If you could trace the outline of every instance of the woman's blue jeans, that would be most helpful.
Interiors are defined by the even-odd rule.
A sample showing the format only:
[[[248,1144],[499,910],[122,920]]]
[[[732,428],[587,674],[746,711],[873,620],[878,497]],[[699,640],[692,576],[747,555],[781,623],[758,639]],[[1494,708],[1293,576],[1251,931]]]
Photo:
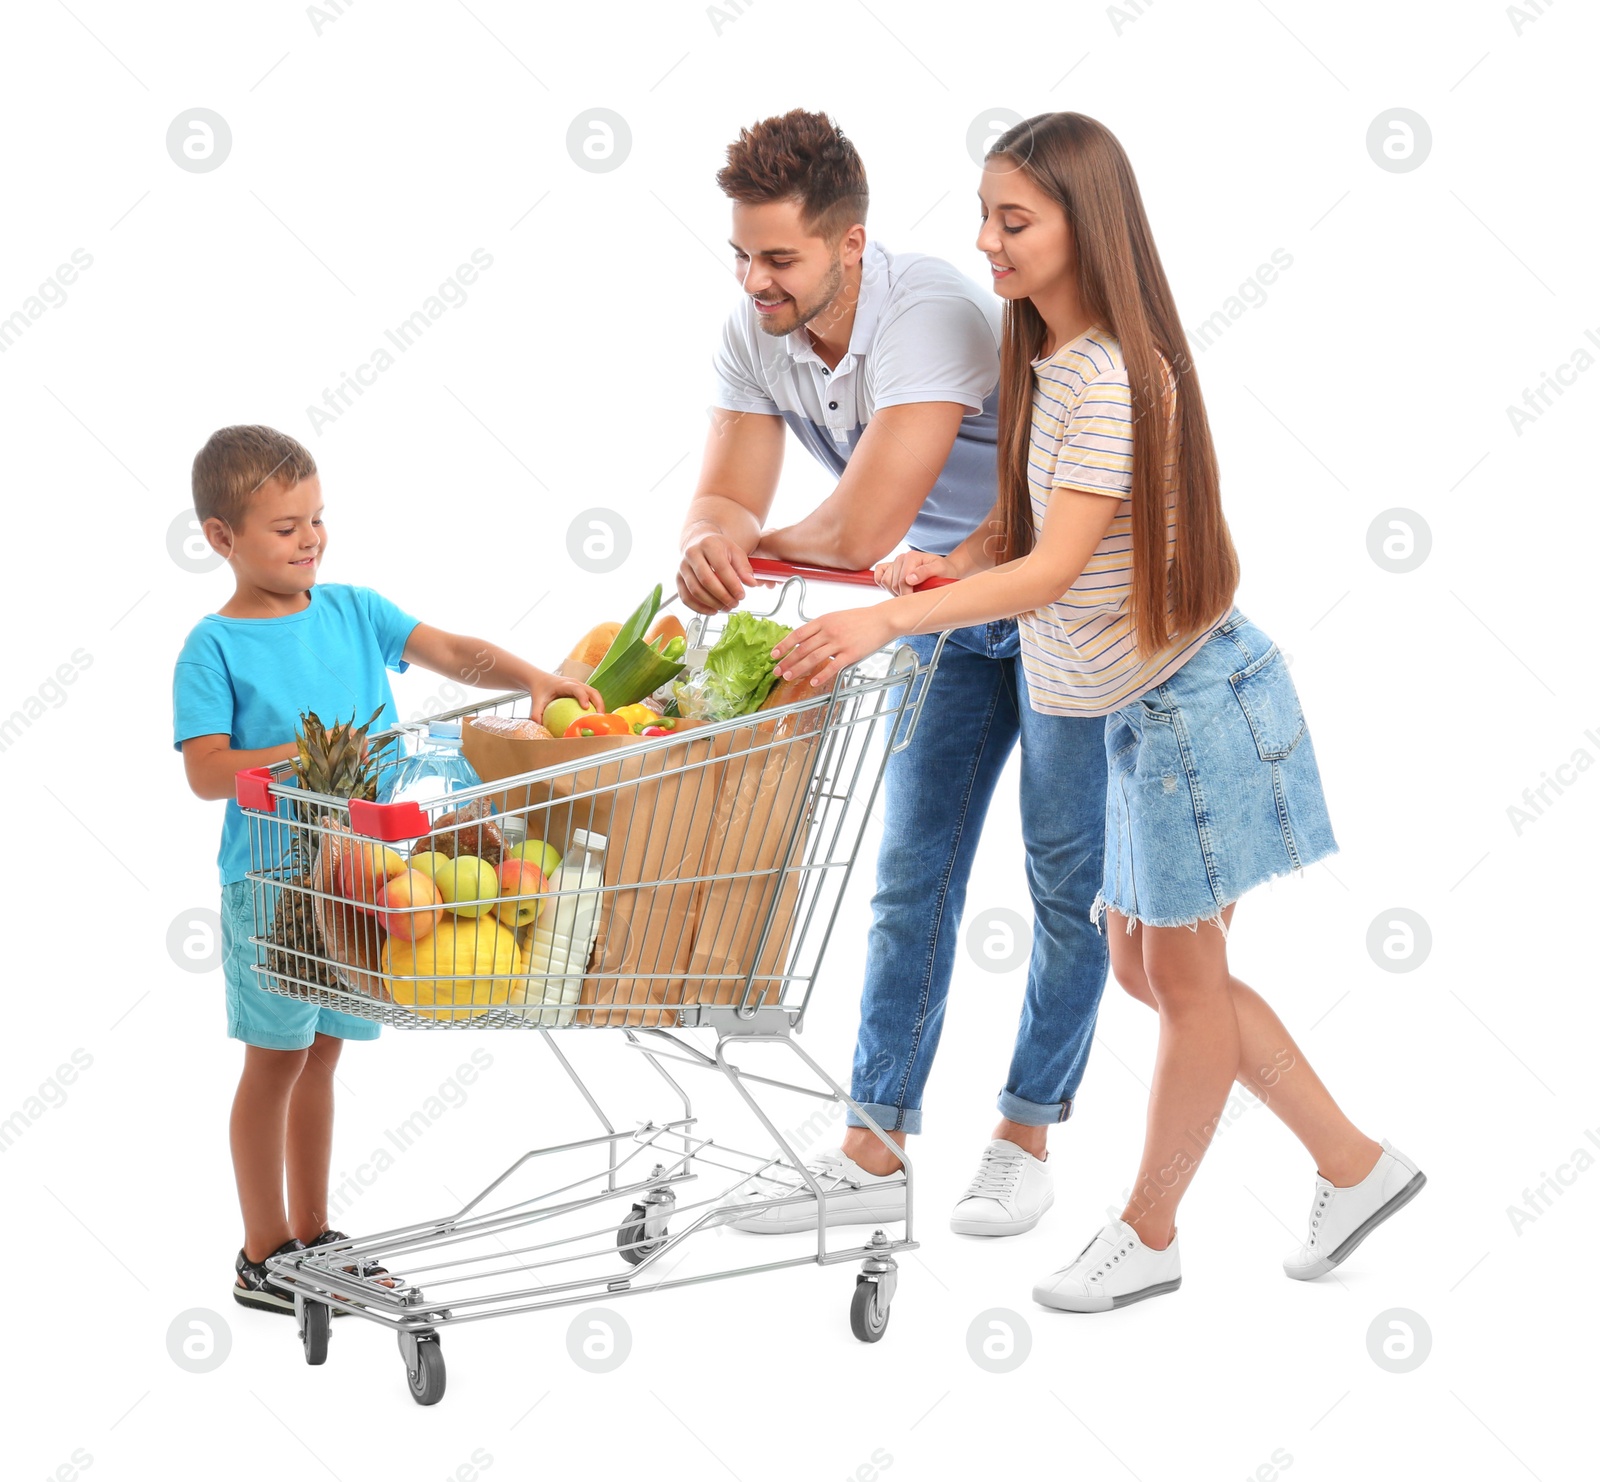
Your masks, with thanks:
[[[921,1131],[923,1092],[939,1042],[974,855],[995,785],[1014,744],[1021,738],[1021,819],[1034,924],[1027,983],[1014,1052],[998,1106],[1003,1117],[1032,1126],[1066,1120],[1085,1067],[1108,969],[1108,943],[1089,916],[1102,877],[1107,777],[1103,718],[1047,716],[1030,709],[1013,619],[954,630],[945,645],[910,746],[888,758],[883,788],[885,810],[851,1093],[886,1130]],[[926,662],[937,640],[921,636],[908,640]],[[853,1111],[846,1112],[849,1125],[864,1125]]]

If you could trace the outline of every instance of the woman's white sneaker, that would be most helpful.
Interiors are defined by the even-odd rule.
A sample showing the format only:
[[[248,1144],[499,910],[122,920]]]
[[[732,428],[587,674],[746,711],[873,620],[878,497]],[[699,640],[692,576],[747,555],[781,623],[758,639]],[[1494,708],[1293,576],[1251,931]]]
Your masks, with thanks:
[[[1034,1228],[1054,1201],[1052,1182],[1047,1164],[1010,1140],[995,1139],[984,1149],[978,1170],[964,1195],[957,1203],[951,1217],[951,1229],[957,1233],[981,1236],[1015,1235]]]
[[[1110,1310],[1178,1289],[1182,1285],[1177,1235],[1164,1250],[1153,1250],[1144,1245],[1133,1228],[1120,1218],[1109,1221],[1072,1263],[1041,1280],[1032,1291],[1035,1300],[1046,1306],[1073,1312],[1097,1312]]]
[[[1383,1140],[1382,1151],[1373,1169],[1357,1184],[1341,1188],[1318,1176],[1305,1244],[1283,1262],[1285,1273],[1296,1280],[1311,1280],[1331,1270],[1349,1256],[1372,1231],[1411,1200],[1426,1183],[1426,1177],[1412,1160]]]
[[[869,1173],[838,1149],[807,1162],[806,1167],[826,1194],[826,1225],[892,1223],[906,1219],[906,1186],[903,1168],[885,1176]],[[817,1202],[808,1185],[788,1170],[780,1175],[768,1175],[723,1201],[723,1207],[729,1211],[720,1221],[742,1231],[770,1235],[818,1228]]]

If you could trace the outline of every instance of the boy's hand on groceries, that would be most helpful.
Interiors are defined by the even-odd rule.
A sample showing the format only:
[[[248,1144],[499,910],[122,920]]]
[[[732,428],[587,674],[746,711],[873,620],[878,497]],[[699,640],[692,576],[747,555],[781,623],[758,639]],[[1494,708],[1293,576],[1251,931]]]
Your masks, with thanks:
[[[829,681],[845,669],[900,636],[885,614],[886,603],[872,606],[835,612],[811,621],[794,630],[772,650],[778,672],[784,681],[809,677],[813,688]]]
[[[904,552],[874,567],[874,577],[878,585],[898,596],[916,590],[917,586],[931,577],[957,578],[959,574],[948,557],[913,550]]]
[[[530,675],[527,687],[530,697],[530,712],[537,717],[543,717],[546,705],[559,697],[570,697],[596,712],[605,710],[605,701],[599,692],[585,683],[536,669]]]

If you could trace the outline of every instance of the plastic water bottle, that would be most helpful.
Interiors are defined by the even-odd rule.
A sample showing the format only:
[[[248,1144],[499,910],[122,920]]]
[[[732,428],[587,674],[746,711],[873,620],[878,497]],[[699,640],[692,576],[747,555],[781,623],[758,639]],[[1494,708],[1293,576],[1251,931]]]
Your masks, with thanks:
[[[558,1025],[570,1024],[598,932],[606,839],[603,835],[580,829],[573,832],[565,860],[552,874],[547,888],[554,898],[534,927],[527,968],[530,975],[526,1001],[560,1008],[554,1019]]]
[[[430,813],[454,793],[479,785],[480,779],[461,751],[461,723],[456,721],[430,721],[424,736],[419,736],[415,748],[398,762],[389,777],[380,779],[380,802],[413,801]]]

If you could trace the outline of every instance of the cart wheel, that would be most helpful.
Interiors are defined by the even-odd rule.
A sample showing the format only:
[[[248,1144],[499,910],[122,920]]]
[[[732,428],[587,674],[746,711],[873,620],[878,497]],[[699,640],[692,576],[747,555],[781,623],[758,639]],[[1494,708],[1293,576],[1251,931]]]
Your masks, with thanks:
[[[889,1303],[879,1303],[879,1291],[876,1283],[860,1279],[855,1288],[851,1305],[850,1321],[853,1334],[860,1341],[872,1343],[880,1339],[887,1327],[890,1313]]]
[[[304,1303],[304,1319],[300,1334],[307,1364],[315,1366],[321,1365],[326,1362],[331,1328],[331,1310],[322,1303],[307,1299]]]
[[[437,1338],[419,1338],[416,1351],[416,1369],[408,1369],[408,1384],[414,1400],[420,1405],[426,1406],[436,1404],[444,1394],[446,1382],[445,1362]]]
[[[620,1255],[630,1264],[636,1265],[663,1245],[666,1239],[665,1232],[658,1238],[645,1242],[646,1226],[646,1211],[644,1205],[634,1204],[630,1210],[629,1219],[619,1227],[617,1239]]]

